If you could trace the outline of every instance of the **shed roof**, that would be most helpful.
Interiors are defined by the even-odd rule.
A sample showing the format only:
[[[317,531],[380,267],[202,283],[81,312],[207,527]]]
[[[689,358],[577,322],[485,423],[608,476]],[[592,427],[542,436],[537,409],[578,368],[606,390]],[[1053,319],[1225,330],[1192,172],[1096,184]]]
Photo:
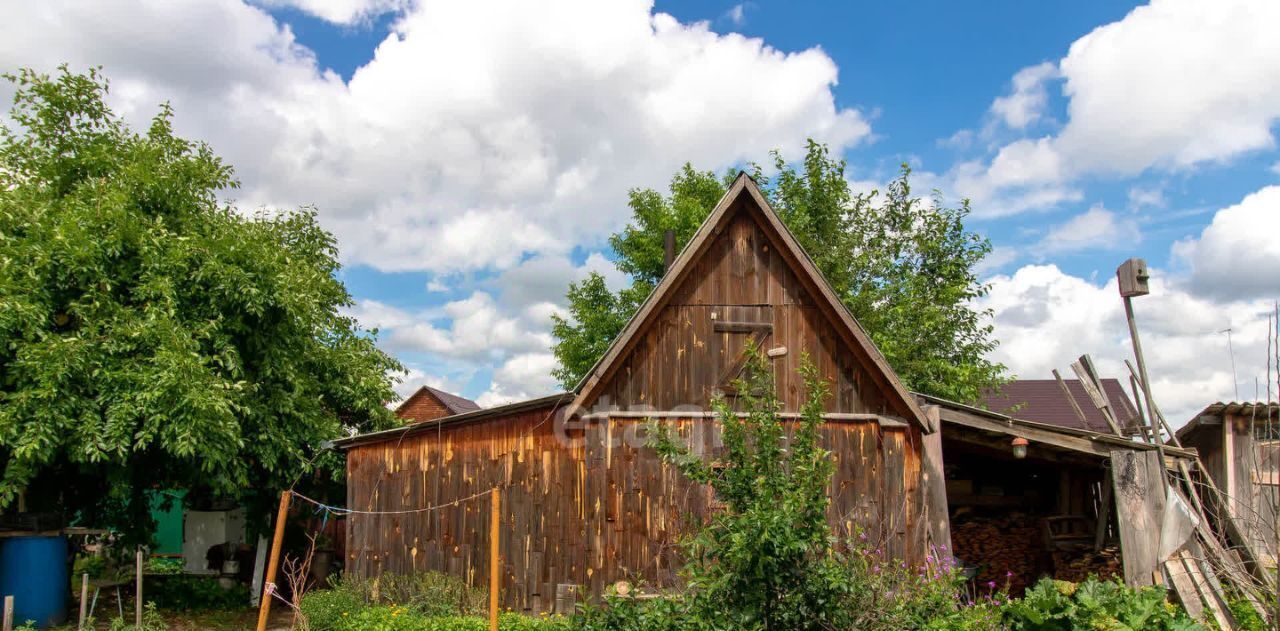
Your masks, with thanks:
[[[1280,418],[1280,403],[1248,402],[1217,402],[1207,406],[1176,432],[1178,439],[1182,441],[1196,433],[1203,427],[1220,425],[1224,416],[1247,416],[1262,420]]]
[[[1067,396],[1055,379],[1022,379],[1007,383],[997,390],[984,392],[981,401],[982,407],[1000,413],[1040,423],[1095,432],[1111,433],[1110,427],[1099,409],[1093,404],[1080,381],[1076,379],[1064,380],[1077,404],[1085,416],[1084,422],[1080,419]],[[1102,380],[1104,390],[1122,428],[1136,428],[1138,412],[1118,379],[1106,378]]]
[[[1118,436],[1109,430],[1098,431],[1048,424],[962,404],[937,397],[916,393],[923,404],[936,405],[939,410],[939,417],[943,425],[943,439],[958,432],[975,431],[1006,436],[1026,438],[1034,445],[1075,452],[1101,458],[1109,457],[1111,451],[1120,448],[1138,451],[1156,451],[1154,444]],[[1194,450],[1165,445],[1163,449],[1169,462],[1179,459],[1193,459],[1197,456]]]
[[[469,412],[482,409],[476,402],[448,392],[424,385],[412,394],[404,399],[396,408],[397,413],[412,401],[422,396],[432,396],[437,400],[453,415]]]

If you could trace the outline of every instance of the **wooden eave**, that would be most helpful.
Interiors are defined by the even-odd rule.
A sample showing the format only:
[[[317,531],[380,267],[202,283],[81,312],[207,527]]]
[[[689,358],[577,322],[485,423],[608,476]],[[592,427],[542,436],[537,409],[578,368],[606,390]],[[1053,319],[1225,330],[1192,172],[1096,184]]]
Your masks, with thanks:
[[[394,439],[398,439],[430,430],[497,418],[549,407],[553,410],[569,400],[571,393],[565,392],[529,400],[447,416],[427,421],[414,423],[400,427],[361,434],[333,441],[335,448],[346,449],[360,445]]]
[[[977,431],[1027,439],[1033,443],[1107,459],[1116,449],[1128,449],[1138,451],[1155,451],[1157,446],[1149,443],[1135,441],[1119,436],[1029,421],[923,394],[915,394],[924,404],[937,406],[939,417],[944,427],[949,424]],[[1198,453],[1193,449],[1164,445],[1167,467],[1177,469],[1179,459],[1192,465]],[[944,429],[944,439],[948,435]]]
[[[633,350],[641,334],[651,325],[659,311],[686,277],[696,261],[704,255],[713,240],[725,227],[734,204],[745,195],[754,203],[758,216],[770,237],[778,244],[788,263],[798,270],[797,275],[811,293],[816,296],[818,305],[830,319],[842,325],[835,327],[855,351],[877,385],[887,392],[887,398],[900,406],[907,417],[926,432],[934,431],[915,399],[905,387],[865,331],[839,299],[811,259],[770,206],[753,180],[741,171],[734,182],[690,240],[676,257],[671,267],[606,352],[574,390],[577,395],[567,410],[570,416],[580,413],[599,394],[599,390],[615,373],[622,357]]]

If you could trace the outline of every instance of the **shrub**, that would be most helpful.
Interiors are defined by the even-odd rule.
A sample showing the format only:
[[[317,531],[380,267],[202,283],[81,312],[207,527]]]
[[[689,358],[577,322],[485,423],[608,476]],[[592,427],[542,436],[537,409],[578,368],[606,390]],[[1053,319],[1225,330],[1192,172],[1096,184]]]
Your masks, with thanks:
[[[169,631],[169,626],[157,610],[155,603],[151,602],[146,603],[141,626],[135,626],[132,621],[124,618],[118,617],[112,620],[109,627],[110,631]]]
[[[806,355],[800,360],[807,394],[800,419],[788,438],[788,428],[777,412],[781,410],[770,365],[759,350],[749,345],[743,379],[736,380],[733,388],[742,395],[734,404],[719,395],[711,402],[722,429],[724,450],[717,468],[676,440],[662,423],[650,423],[655,448],[664,461],[674,465],[691,480],[710,485],[726,509],[713,514],[709,523],[682,543],[689,562],[684,571],[691,590],[687,603],[692,613],[715,628],[816,629],[831,627],[838,613],[840,586],[828,580],[840,572],[833,565],[832,538],[827,520],[828,490],[834,467],[831,454],[821,447],[819,429],[829,388]],[[737,406],[746,413],[739,417]]]
[[[335,583],[332,589],[314,590],[307,592],[301,600],[300,609],[305,619],[305,626],[311,631],[331,631],[337,628],[343,618],[358,613],[368,606],[354,590],[343,588],[342,584]]]
[[[341,615],[333,631],[488,631],[487,618],[476,616],[424,616],[402,606],[367,606],[349,614]],[[513,613],[502,614],[499,620],[499,631],[569,631],[568,621],[563,618],[546,616],[535,618]]]
[[[487,590],[470,588],[462,579],[436,572],[425,572],[412,575],[385,575],[372,579],[344,577],[331,581],[330,589],[310,591],[303,596],[300,607],[311,631],[326,631],[339,628],[341,620],[374,609],[396,609],[404,612],[393,617],[399,619],[404,613],[424,618],[438,618],[452,616],[476,616],[487,612]],[[370,615],[392,615],[388,612]]]
[[[1180,631],[1205,630],[1203,626],[1191,620],[1181,608],[1167,602],[1165,588],[1157,586],[1132,588],[1117,580],[1100,581],[1094,576],[1079,584],[1043,579],[1028,591],[1023,598],[1009,603],[1004,608],[1006,621],[1012,630],[1067,631],[1074,629],[1101,629],[1167,631]]]
[[[923,566],[912,567],[888,557],[879,549],[875,549],[861,536],[851,544],[851,552],[841,560],[842,610],[839,629],[890,630],[904,629],[973,631],[1001,628],[1001,607],[1008,599],[997,584],[989,584],[979,593],[967,592],[967,582],[955,566],[953,559],[944,549],[928,555]]]
[[[608,593],[600,605],[584,604],[574,617],[572,628],[576,631],[674,631],[691,627],[684,619],[681,603],[667,598],[661,598],[644,600],[633,598],[622,597]]]
[[[245,609],[249,602],[249,586],[237,584],[228,589],[221,586],[217,578],[204,576],[178,575],[170,575],[161,577],[145,577],[146,583],[144,592],[160,609],[184,611],[198,610]]]

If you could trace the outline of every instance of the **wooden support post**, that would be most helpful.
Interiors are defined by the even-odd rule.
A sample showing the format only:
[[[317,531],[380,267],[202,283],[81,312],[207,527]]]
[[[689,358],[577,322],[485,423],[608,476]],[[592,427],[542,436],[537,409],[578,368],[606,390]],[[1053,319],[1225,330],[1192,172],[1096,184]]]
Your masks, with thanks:
[[[140,546],[136,551],[136,562],[135,579],[136,583],[135,600],[135,625],[137,629],[142,629],[143,595],[143,552]]]
[[[260,598],[257,631],[265,631],[270,610],[272,595],[275,589],[274,583],[279,562],[284,533],[284,529],[291,498],[291,491],[282,491],[268,563],[265,574],[262,594]]]
[[[88,573],[83,573],[80,593],[79,614],[77,629],[83,629],[86,622],[88,603],[88,589],[89,577]]]
[[[11,595],[5,595],[3,602],[3,631],[12,631],[14,614],[14,597]]]
[[[1109,523],[1112,506],[1114,502],[1113,493],[1112,470],[1107,468],[1101,487],[1101,498],[1095,535],[1094,550],[1099,551],[1103,548]]]
[[[489,615],[489,631],[498,631],[499,601],[499,595],[501,584],[500,555],[499,548],[500,526],[500,494],[498,486],[491,491],[490,558]]]

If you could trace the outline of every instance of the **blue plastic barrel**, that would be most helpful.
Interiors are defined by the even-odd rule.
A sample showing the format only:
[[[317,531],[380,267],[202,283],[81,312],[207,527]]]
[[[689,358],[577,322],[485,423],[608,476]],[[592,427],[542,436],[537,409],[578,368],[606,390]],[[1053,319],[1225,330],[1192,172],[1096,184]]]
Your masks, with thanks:
[[[68,557],[68,542],[64,536],[29,536],[0,539],[0,595],[10,595],[14,597],[15,623],[20,624],[28,620],[35,621],[38,627],[45,628],[61,625],[66,621],[69,582],[67,561]]]

